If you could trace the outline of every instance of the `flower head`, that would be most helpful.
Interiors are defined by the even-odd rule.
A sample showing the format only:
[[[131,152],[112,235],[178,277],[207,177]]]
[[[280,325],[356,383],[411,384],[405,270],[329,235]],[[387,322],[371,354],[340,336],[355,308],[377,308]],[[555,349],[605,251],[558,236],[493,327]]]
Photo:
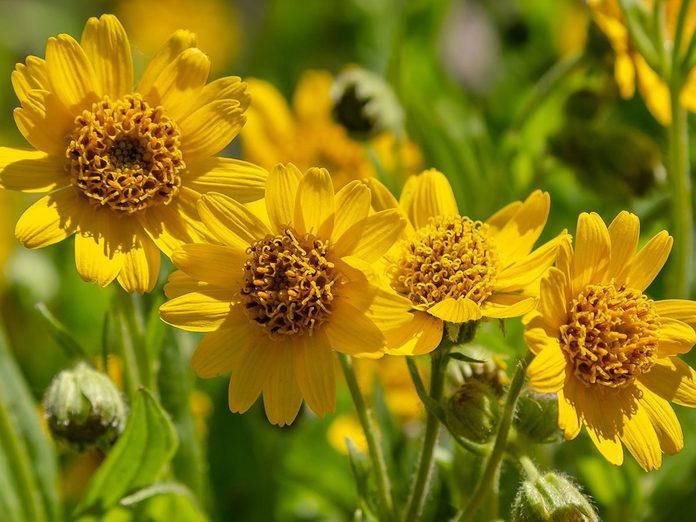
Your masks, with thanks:
[[[644,292],[665,264],[673,239],[664,231],[656,235],[635,254],[639,236],[639,220],[635,215],[622,211],[608,227],[597,214],[582,214],[578,220],[575,250],[565,243],[559,252],[557,268],[552,268],[542,281],[539,308],[527,318],[526,341],[536,355],[528,369],[532,388],[538,392],[558,393],[559,423],[567,439],[575,439],[584,424],[592,441],[606,459],[617,465],[623,462],[623,444],[645,470],[650,470],[661,466],[661,452],[677,453],[684,443],[679,423],[668,401],[692,407],[696,406],[696,373],[675,355],[689,351],[696,341],[696,302],[681,300],[652,301]]]
[[[399,203],[378,182],[371,182],[379,209],[400,206],[409,221],[403,238],[386,256],[386,272],[392,288],[410,300],[415,311],[411,327],[395,333],[402,341],[394,343],[403,347],[393,353],[426,353],[436,347],[442,337],[444,322],[459,324],[484,318],[504,318],[520,316],[534,309],[536,298],[523,292],[533,286],[554,261],[559,243],[566,237],[565,233],[533,251],[533,247],[547,220],[550,202],[548,194],[537,190],[523,202],[512,203],[484,222],[460,215],[454,195],[446,177],[438,171],[430,170],[409,179],[404,188]]]
[[[308,71],[301,77],[294,94],[292,108],[288,106],[281,93],[269,83],[258,79],[248,79],[249,90],[252,96],[252,102],[248,112],[248,121],[242,133],[245,158],[269,169],[278,162],[290,161],[303,170],[313,166],[325,168],[331,173],[336,187],[341,188],[348,182],[374,176],[374,168],[364,144],[351,138],[347,129],[332,119],[333,102],[330,95],[335,78],[327,71]],[[405,137],[398,137],[392,132],[381,132],[371,142],[388,176],[401,169],[407,174],[416,173],[420,167],[421,157],[418,147]]]
[[[80,43],[65,33],[48,40],[45,60],[31,56],[12,73],[12,84],[22,107],[15,109],[15,120],[20,131],[37,150],[0,148],[0,187],[28,192],[50,192],[20,216],[15,234],[26,247],[37,248],[56,243],[76,233],[75,250],[77,269],[83,279],[105,286],[116,278],[126,290],[143,292],[153,289],[159,272],[160,250],[169,255],[178,245],[207,239],[209,235],[198,221],[195,206],[201,192],[212,190],[226,193],[244,202],[262,198],[266,171],[242,161],[214,157],[240,132],[249,98],[239,77],[224,77],[206,85],[210,64],[206,55],[195,47],[195,36],[185,30],[174,33],[148,65],[136,89],[132,89],[134,80],[129,41],[119,21],[111,15],[88,19]]]
[[[290,424],[296,416],[303,398],[319,416],[335,408],[334,350],[357,356],[380,357],[386,343],[383,331],[400,327],[410,321],[409,302],[383,287],[370,266],[395,243],[406,223],[395,209],[370,214],[370,192],[367,186],[355,180],[335,194],[329,173],[325,169],[311,168],[304,175],[292,165],[278,166],[270,174],[266,191],[265,216],[259,217],[246,207],[221,194],[206,194],[197,205],[202,219],[221,244],[190,244],[178,249],[171,258],[180,271],[173,274],[164,290],[171,299],[160,308],[162,320],[184,330],[208,332],[193,355],[192,364],[199,376],[210,377],[231,371],[229,403],[232,412],[245,412],[262,392],[267,416],[273,424]]]

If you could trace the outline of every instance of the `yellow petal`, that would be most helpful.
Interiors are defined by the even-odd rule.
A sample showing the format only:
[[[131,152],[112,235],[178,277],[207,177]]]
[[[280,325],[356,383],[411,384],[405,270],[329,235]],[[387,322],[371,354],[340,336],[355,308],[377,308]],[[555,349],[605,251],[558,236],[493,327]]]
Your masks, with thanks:
[[[294,349],[296,351],[295,356],[297,381],[303,396],[308,405],[317,415],[322,416],[335,410],[335,355],[329,344],[328,338],[323,334],[309,336],[303,335],[297,337]]]
[[[550,206],[550,197],[547,192],[535,191],[530,195],[497,233],[490,232],[495,239],[495,243],[503,266],[507,266],[516,260],[529,254],[532,250],[534,244],[542,232],[548,217]]]
[[[23,107],[14,109],[14,118],[19,130],[29,143],[37,149],[54,156],[64,161],[64,158],[68,144],[68,136],[74,127],[73,119],[55,93],[47,91],[34,90],[29,92],[23,103]]]
[[[526,371],[530,377],[530,385],[535,391],[543,393],[556,393],[562,388],[566,379],[566,371],[567,361],[558,343],[550,344],[534,356]]]
[[[486,220],[486,222],[494,233],[498,232],[505,226],[520,209],[522,205],[522,201],[516,201],[507,205]]]
[[[332,312],[330,320],[326,325],[325,330],[331,346],[334,350],[351,355],[380,352],[384,345],[384,335],[380,330],[362,311],[351,304],[345,299],[336,298],[332,304]]]
[[[202,194],[209,192],[215,192],[224,194],[242,203],[254,201],[263,198],[268,174],[267,170],[250,163],[232,158],[213,157],[197,162],[189,167],[184,183],[189,187]]]
[[[429,353],[439,346],[443,336],[444,325],[443,321],[425,312],[415,311],[411,314],[412,318],[408,324],[393,330],[385,332],[386,345],[384,352],[390,355],[420,355]]]
[[[660,357],[664,357],[688,352],[696,343],[696,331],[690,326],[676,319],[665,317],[660,317],[660,325],[657,334],[659,340],[658,353]]]
[[[112,100],[132,92],[133,84],[133,66],[130,45],[124,28],[115,16],[105,14],[98,19],[94,17],[88,19],[81,38],[81,45],[94,70],[96,83],[100,86],[100,95],[110,95]]]
[[[190,162],[210,157],[224,149],[237,135],[245,123],[244,110],[237,100],[218,100],[207,104],[193,112],[180,122],[182,133],[181,149],[184,155],[185,161]]]
[[[122,224],[120,218],[107,208],[98,208],[90,205],[82,216],[75,240],[75,258],[78,272],[82,279],[88,282],[96,282],[103,287],[108,285],[117,277],[123,266],[122,251],[122,241],[120,231]]]
[[[210,193],[201,198],[198,204],[199,213],[202,220],[216,237],[227,245],[245,248],[250,244],[262,238],[271,233],[268,226],[264,223],[243,205],[222,194]]]
[[[231,315],[222,327],[205,335],[198,345],[191,358],[191,366],[199,377],[204,378],[214,377],[228,372],[237,366],[240,354],[255,341],[260,331],[251,324],[243,314]]]
[[[558,335],[549,334],[546,329],[547,327],[545,320],[539,314],[527,324],[524,334],[525,341],[532,352],[537,353],[546,348],[550,344],[558,344]]]
[[[555,268],[550,268],[547,276],[541,279],[539,309],[542,317],[543,317],[548,329],[557,329],[566,322],[569,303],[569,297],[567,291],[568,284],[564,275],[561,271]]]
[[[374,285],[368,291],[370,298],[369,306],[365,311],[366,316],[372,320],[379,329],[384,330],[393,330],[405,327],[411,322],[412,316],[410,312],[411,306],[411,301],[399,295],[390,288]],[[358,300],[347,297],[352,304],[356,304]],[[347,286],[353,284],[349,282]]]
[[[398,208],[400,208],[399,203],[385,185],[375,178],[367,178],[363,181],[369,188],[371,192],[371,206],[376,211]]]
[[[577,437],[582,427],[581,418],[575,406],[575,390],[574,388],[577,383],[577,379],[572,375],[566,377],[566,382],[563,388],[558,391],[558,406],[559,410],[558,417],[558,422],[559,426],[563,432],[566,440],[571,440]]]
[[[625,446],[634,457],[638,463],[645,471],[649,471],[659,468],[662,462],[662,455],[659,441],[648,414],[641,401],[634,397],[632,404],[626,404],[624,407],[624,422],[620,437]]]
[[[287,345],[263,347],[273,353],[263,387],[263,398],[266,415],[271,424],[282,426],[291,424],[295,419],[299,411],[302,401],[302,395],[297,380],[295,368],[298,357],[295,345]]]
[[[228,394],[229,407],[232,412],[244,413],[255,402],[262,389],[272,364],[275,350],[265,349],[262,339],[258,338],[256,342],[252,343],[240,352],[239,360],[232,372]]]
[[[637,216],[625,211],[621,211],[608,227],[611,245],[610,261],[606,276],[605,277],[607,281],[614,279],[616,284],[620,285],[625,282],[625,278],[627,274],[629,265],[638,243],[640,228],[640,223]]]
[[[647,414],[659,440],[661,450],[669,454],[674,454],[680,451],[683,447],[683,435],[681,427],[673,409],[666,400],[660,397],[649,389],[642,385],[638,384],[638,388],[641,394],[640,404],[640,408],[644,409]]]
[[[640,376],[639,381],[648,388],[659,396],[665,399],[687,407],[696,407],[696,372],[688,365],[677,357],[670,357],[668,358],[659,359],[649,372]]]
[[[97,93],[98,87],[92,66],[83,50],[74,38],[65,34],[61,34],[56,37],[49,37],[46,48],[46,69],[53,91],[63,103],[67,107],[73,112],[81,110],[98,99]]]
[[[294,212],[294,223],[296,230],[300,233],[311,233],[318,237],[326,238],[330,237],[333,227],[335,215],[335,200],[333,184],[327,169],[317,168],[310,168],[301,179],[298,186]]]
[[[696,302],[694,301],[681,299],[669,299],[669,300],[654,301],[655,310],[659,315],[679,320],[687,324],[693,328],[696,328]]]
[[[161,71],[148,91],[141,90],[142,84],[139,89],[146,101],[153,105],[162,105],[165,109],[168,116],[176,121],[189,113],[196,98],[203,88],[207,80],[210,68],[210,62],[207,56],[199,49],[191,47],[182,51],[167,65]],[[186,152],[184,148],[188,137],[186,129],[181,121],[182,135],[182,151]]]
[[[293,96],[293,103],[294,111],[298,119],[309,122],[315,122],[325,120],[329,120],[331,116],[332,101],[330,95],[330,91],[333,81],[333,77],[328,71],[318,70],[309,70],[303,74],[298,83]]]
[[[86,204],[71,186],[57,191],[40,199],[25,211],[19,219],[16,225],[15,232],[16,237],[28,248],[39,248],[56,243],[68,237],[74,233]]]
[[[25,192],[46,192],[69,185],[71,182],[69,177],[65,173],[63,160],[48,155],[40,151],[8,148],[9,147],[0,147],[0,187],[9,190],[19,190]]]
[[[537,297],[533,297],[511,294],[494,294],[485,301],[481,307],[481,313],[483,317],[503,319],[506,318],[519,317],[535,309],[538,301]]]
[[[46,69],[46,65],[44,60],[35,56],[28,56],[26,59],[26,64],[18,63],[11,75],[11,82],[16,95],[21,104],[29,91],[34,90],[48,90],[50,86]]]
[[[170,298],[178,297],[187,293],[203,291],[211,285],[194,279],[178,269],[170,275],[167,282],[164,287],[164,292],[166,297]]]
[[[243,268],[246,257],[245,251],[240,248],[235,248],[225,245],[199,244],[189,244],[181,247],[173,253],[172,260],[177,267],[195,280],[202,281],[224,288],[238,288],[243,276]]]
[[[234,291],[226,289],[206,288],[199,291],[186,294],[167,301],[160,308],[160,317],[166,323],[184,330],[198,332],[208,332],[218,329],[231,313],[244,314],[242,310],[231,310],[233,301],[239,300]]]
[[[354,224],[367,217],[370,209],[371,196],[370,191],[366,184],[356,180],[349,183],[336,193],[336,212],[333,232],[331,240],[335,241]]]
[[[645,245],[634,257],[628,270],[626,281],[630,287],[642,292],[649,286],[665,264],[671,250],[673,239],[666,231],[662,231],[649,240]]]
[[[350,255],[371,262],[375,262],[391,248],[400,237],[404,229],[406,222],[399,210],[393,209],[377,212],[354,224],[339,237],[332,251],[335,256],[341,257]]]
[[[220,100],[234,100],[238,101],[241,107],[245,109],[249,106],[251,98],[247,90],[247,84],[238,77],[234,76],[227,76],[215,80],[205,85],[200,93],[195,100],[190,112],[192,112],[212,102]]]
[[[450,184],[445,175],[435,169],[430,169],[417,176],[418,183],[414,187],[414,191],[410,209],[411,213],[409,217],[416,228],[420,228],[428,224],[430,218],[438,216],[458,216],[459,213],[455,197]]]
[[[576,295],[583,291],[587,285],[601,281],[605,274],[608,267],[610,255],[610,237],[606,226],[599,215],[595,213],[582,213],[578,219],[577,225],[574,264],[574,272],[572,282],[572,294]]]
[[[124,228],[119,232],[124,241],[121,246],[122,256],[122,267],[117,280],[127,292],[134,292],[143,293],[152,291],[157,283],[160,267],[160,251],[150,237],[139,227],[131,227],[131,231]]]
[[[473,301],[467,298],[463,297],[456,299],[449,297],[442,301],[438,302],[427,309],[427,313],[444,321],[460,324],[480,319],[482,316],[481,308]]]
[[[634,53],[633,58],[636,69],[638,82],[638,88],[648,108],[653,115],[661,124],[665,126],[669,125],[671,118],[670,96],[668,86],[652,68],[647,63],[640,54]]]
[[[618,432],[623,422],[623,418],[621,406],[612,393],[603,394],[601,390],[597,391],[590,388],[581,389],[576,387],[577,394],[576,401],[576,409],[578,407],[586,425],[588,434],[600,453],[612,464],[619,465],[623,464],[623,450]]]
[[[268,178],[265,195],[268,214],[273,229],[277,232],[281,232],[289,226],[293,225],[297,191],[303,174],[292,164],[283,165],[278,163],[271,171]]]
[[[159,76],[169,64],[175,60],[177,56],[185,50],[196,46],[196,38],[194,34],[189,31],[183,30],[179,30],[172,34],[155,56],[151,59],[142,75],[137,91],[144,94],[152,90]]]

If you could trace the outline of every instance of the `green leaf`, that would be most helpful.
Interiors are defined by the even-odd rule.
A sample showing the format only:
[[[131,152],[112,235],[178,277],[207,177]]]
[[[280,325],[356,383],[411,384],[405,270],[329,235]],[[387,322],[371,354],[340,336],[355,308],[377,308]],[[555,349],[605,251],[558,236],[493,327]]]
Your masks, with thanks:
[[[376,487],[371,479],[371,465],[369,459],[357,449],[351,440],[348,437],[346,440],[350,465],[354,477],[363,518],[366,516],[373,520],[379,519],[375,514],[378,510],[376,505],[377,499]]]
[[[128,425],[109,455],[94,476],[82,501],[76,509],[76,514],[103,513],[115,505],[125,496],[153,484],[176,451],[177,439],[171,421],[151,394],[146,389],[140,389],[137,394],[135,403]]]
[[[64,351],[69,358],[77,358],[88,362],[92,361],[86,352],[76,339],[71,335],[67,329],[48,309],[44,303],[40,302],[35,305],[35,309],[39,312],[41,318],[43,319],[49,333],[56,342]]]
[[[450,358],[460,361],[470,363],[482,364],[486,362],[486,361],[474,358],[465,354],[457,351],[453,351],[448,354]]]
[[[57,467],[56,458],[53,448],[41,428],[36,403],[22,377],[21,371],[12,357],[7,347],[4,332],[0,330],[0,488],[0,512],[5,520],[27,520],[34,522],[61,520],[62,514],[56,489],[57,479]]]

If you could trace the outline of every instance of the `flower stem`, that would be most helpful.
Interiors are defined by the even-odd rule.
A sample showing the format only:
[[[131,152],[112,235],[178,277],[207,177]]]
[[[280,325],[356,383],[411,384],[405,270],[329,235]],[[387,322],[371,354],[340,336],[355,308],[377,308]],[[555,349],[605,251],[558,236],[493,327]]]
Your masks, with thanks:
[[[517,400],[524,384],[526,368],[533,356],[530,352],[525,357],[519,360],[509,388],[504,409],[502,413],[497,434],[492,451],[485,466],[483,473],[468,503],[457,518],[457,522],[466,522],[471,521],[485,499],[492,486],[505,452]]]
[[[539,477],[539,472],[538,470],[529,456],[523,454],[516,456],[517,463],[528,480],[533,481]]]
[[[425,432],[419,460],[415,482],[409,498],[406,514],[404,522],[412,522],[419,520],[425,501],[433,469],[434,452],[438,436],[440,424],[436,414],[431,408],[427,408],[427,414]],[[451,346],[449,339],[445,336],[438,347],[431,354],[431,369],[429,395],[431,403],[439,404],[443,394],[446,369],[449,358],[448,354]]]
[[[379,498],[379,503],[382,510],[381,519],[387,521],[394,521],[394,510],[389,476],[382,447],[378,440],[375,423],[370,412],[367,407],[359,387],[350,357],[344,354],[338,354],[339,360],[367,442],[370,457],[375,474]]]

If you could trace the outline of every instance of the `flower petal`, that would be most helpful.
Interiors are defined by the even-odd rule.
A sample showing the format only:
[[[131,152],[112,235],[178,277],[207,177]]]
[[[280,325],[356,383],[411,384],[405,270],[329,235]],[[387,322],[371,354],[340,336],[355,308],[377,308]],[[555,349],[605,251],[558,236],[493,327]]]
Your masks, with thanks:
[[[495,233],[499,232],[512,218],[519,210],[523,203],[520,201],[516,201],[507,205],[486,220],[486,224],[488,224],[491,230]]]
[[[209,192],[215,192],[225,194],[241,203],[245,203],[258,200],[263,198],[268,174],[267,170],[250,163],[232,158],[213,157],[195,162],[193,166],[189,168],[186,176],[185,185],[202,194]]]
[[[384,351],[390,355],[420,355],[429,353],[438,347],[443,337],[444,325],[443,321],[425,312],[415,311],[411,313],[412,318],[409,323],[399,328],[385,332],[386,345]]]
[[[457,204],[450,184],[445,175],[433,168],[420,174],[416,177],[417,183],[412,186],[413,192],[409,210],[409,217],[416,228],[420,228],[428,224],[430,218],[440,216],[446,217],[459,215]]]
[[[300,409],[302,401],[302,396],[296,375],[295,366],[299,355],[294,344],[287,343],[290,345],[263,347],[273,353],[263,387],[263,398],[266,415],[271,424],[282,426],[291,424],[295,419]]]
[[[614,278],[616,285],[621,285],[625,280],[630,262],[638,244],[640,228],[640,223],[639,219],[636,215],[622,210],[616,217],[608,227],[611,245],[610,262],[605,279],[609,281]]]
[[[569,302],[568,293],[568,283],[563,273],[559,270],[555,268],[550,268],[548,275],[541,280],[539,308],[541,315],[549,329],[556,329],[566,322],[567,318]]]
[[[530,385],[534,391],[544,393],[555,393],[562,389],[566,378],[566,371],[567,361],[558,343],[549,343],[541,352],[537,353],[527,368],[527,372],[530,377]]]
[[[459,324],[477,320],[482,317],[482,312],[480,307],[473,301],[465,297],[461,297],[457,299],[449,297],[431,306],[427,309],[427,313],[444,321]]]
[[[641,394],[640,407],[645,410],[647,414],[659,440],[661,450],[669,454],[674,454],[679,452],[683,447],[683,433],[681,427],[674,411],[666,400],[660,397],[645,386],[637,384]]]
[[[73,119],[63,104],[53,92],[38,90],[29,91],[23,102],[23,107],[14,109],[14,119],[18,129],[29,143],[37,149],[63,160],[68,146],[68,136],[74,127]]]
[[[225,245],[202,244],[195,244],[183,245],[173,253],[172,260],[177,267],[195,280],[202,281],[224,288],[238,288],[243,276],[243,268],[246,257],[244,250]]]
[[[257,342],[253,342],[240,352],[238,362],[236,362],[232,374],[228,391],[228,398],[230,410],[234,412],[244,413],[255,402],[262,389],[272,365],[275,351],[262,345],[260,339],[257,338]],[[281,348],[289,349],[291,346],[282,346]]]
[[[66,187],[42,198],[37,201],[20,216],[15,229],[15,235],[26,248],[39,248],[56,243],[74,234],[86,204],[72,187]]]
[[[536,297],[512,294],[494,294],[485,301],[481,307],[481,313],[483,317],[503,319],[506,318],[519,317],[535,309],[538,301]]]
[[[187,162],[192,162],[212,156],[226,147],[238,134],[245,122],[244,109],[237,100],[224,99],[209,103],[194,111],[180,122],[182,133],[181,149]]]
[[[65,187],[71,183],[70,178],[65,174],[63,161],[39,151],[0,147],[0,188],[11,190],[17,190],[25,192],[48,192],[57,188]]]
[[[330,320],[326,324],[325,331],[332,349],[350,355],[358,355],[379,352],[384,346],[385,340],[382,332],[362,311],[349,303],[347,299],[335,298],[332,304],[332,312]]]
[[[317,335],[302,335],[297,338],[294,345],[297,381],[303,396],[308,405],[318,416],[335,411],[336,399],[335,365],[336,361],[334,353],[325,334],[321,333]]]
[[[97,282],[100,286],[105,287],[117,277],[123,266],[119,216],[115,216],[113,212],[106,208],[98,208],[90,204],[81,217],[75,240],[75,259],[78,272],[81,278],[88,282]]]
[[[164,292],[165,296],[171,299],[189,293],[203,291],[211,285],[194,279],[178,269],[170,275],[167,282],[164,286]]]
[[[290,225],[293,224],[296,201],[296,196],[299,185],[302,178],[302,173],[291,163],[286,165],[278,164],[271,171],[268,177],[265,196],[266,200],[266,206],[272,227],[277,232],[281,232]]]
[[[353,225],[368,216],[370,210],[371,198],[370,190],[367,185],[359,181],[355,180],[345,185],[336,195],[336,212],[334,226],[331,239],[335,242],[339,238]]]
[[[577,224],[574,263],[574,274],[571,282],[573,295],[577,295],[584,290],[586,286],[594,282],[600,282],[603,278],[608,267],[610,256],[610,237],[606,226],[599,215],[595,213],[583,213],[579,216]]]
[[[28,56],[25,61],[25,64],[20,63],[16,64],[15,69],[11,75],[11,82],[16,95],[21,104],[26,97],[28,92],[32,90],[49,90],[50,86],[46,69],[46,65],[44,60],[35,56]]]
[[[626,408],[624,411],[624,421],[623,428],[620,434],[621,440],[629,451],[634,457],[638,463],[645,471],[649,471],[659,468],[662,462],[662,455],[658,438],[649,416],[641,401],[635,398],[636,404]]]
[[[167,301],[160,308],[160,317],[166,323],[184,330],[198,332],[208,332],[218,329],[232,313],[244,313],[240,310],[231,311],[233,302],[239,300],[235,292],[229,289],[203,288],[199,291],[186,294]]]
[[[696,328],[696,301],[681,299],[669,299],[669,300],[654,301],[655,311],[661,316],[668,317],[679,320],[687,324],[693,328]]]
[[[491,236],[495,238],[495,242],[503,267],[509,266],[513,262],[529,254],[544,228],[547,220],[550,208],[550,197],[548,193],[537,190],[528,197],[497,233],[491,230]]]
[[[160,269],[160,251],[150,237],[139,227],[129,227],[130,231],[124,227],[120,232],[123,242],[121,246],[122,256],[122,267],[118,277],[118,282],[128,292],[134,292],[143,293],[152,291],[157,283]]]
[[[662,231],[649,240],[645,245],[633,258],[627,274],[627,283],[630,287],[642,292],[649,286],[665,264],[671,250],[673,239],[666,231]]]
[[[578,385],[575,406],[581,414],[586,425],[588,434],[600,453],[612,464],[619,465],[623,464],[623,450],[619,436],[619,431],[623,424],[623,415],[621,406],[612,393],[603,394],[601,390],[597,391],[590,388],[581,389]]]
[[[576,438],[580,431],[582,426],[581,418],[579,413],[575,406],[575,387],[577,384],[577,379],[571,375],[566,377],[566,381],[562,389],[558,390],[558,424],[561,430],[563,430],[565,439],[570,440]]]
[[[210,193],[201,198],[198,204],[198,208],[201,219],[214,235],[225,244],[246,249],[247,246],[271,233],[267,225],[243,205],[222,194]]]
[[[191,111],[192,112],[212,102],[220,100],[234,100],[238,101],[241,107],[245,109],[250,105],[251,98],[247,90],[247,84],[240,79],[242,78],[235,76],[226,76],[215,80],[205,85],[195,101]]]
[[[53,91],[68,109],[75,113],[81,110],[97,99],[98,86],[92,66],[87,56],[76,40],[67,34],[61,34],[56,37],[49,38],[46,47],[46,70]]]
[[[669,357],[667,358],[659,359],[650,371],[640,376],[639,381],[648,388],[659,396],[669,401],[688,407],[696,407],[696,372],[688,365],[677,357]]]
[[[250,323],[243,314],[231,314],[228,319],[219,329],[206,334],[198,344],[191,358],[191,366],[199,377],[204,378],[214,377],[229,372],[238,365],[240,354],[250,346],[258,336],[260,330]]]
[[[178,30],[170,36],[170,37],[150,61],[147,66],[142,75],[137,91],[142,94],[150,92],[154,87],[156,82],[163,71],[172,62],[185,50],[196,46],[196,37],[192,32],[185,30]]]
[[[399,210],[392,209],[377,212],[354,224],[339,237],[333,248],[333,254],[338,257],[349,256],[357,257],[369,262],[375,262],[387,252],[400,237],[404,229],[406,221]]]
[[[130,46],[125,30],[116,17],[112,15],[105,14],[98,19],[94,17],[89,18],[84,28],[81,40],[81,46],[90,62],[94,71],[96,83],[101,87],[99,94],[108,95],[114,100],[133,91],[133,67]]]
[[[696,343],[696,331],[690,326],[676,319],[665,317],[660,317],[660,325],[657,334],[659,340],[658,353],[659,357],[665,357],[688,352]]]
[[[300,233],[311,233],[318,237],[329,238],[333,229],[335,214],[335,200],[333,184],[327,169],[317,168],[309,168],[300,181],[297,190],[297,195],[295,200],[294,219],[295,229]]]

